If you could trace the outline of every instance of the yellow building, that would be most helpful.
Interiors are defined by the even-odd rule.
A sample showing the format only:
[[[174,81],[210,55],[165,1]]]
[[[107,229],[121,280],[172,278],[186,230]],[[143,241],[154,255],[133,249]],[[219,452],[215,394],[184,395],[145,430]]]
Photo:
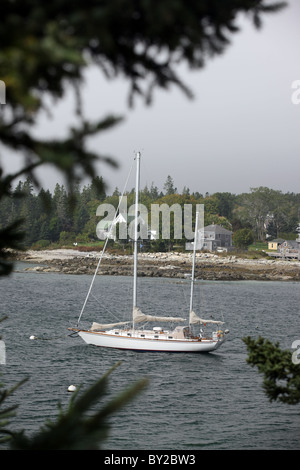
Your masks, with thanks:
[[[284,240],[280,238],[279,238],[268,242],[268,249],[271,250],[277,250],[280,245],[284,242]]]

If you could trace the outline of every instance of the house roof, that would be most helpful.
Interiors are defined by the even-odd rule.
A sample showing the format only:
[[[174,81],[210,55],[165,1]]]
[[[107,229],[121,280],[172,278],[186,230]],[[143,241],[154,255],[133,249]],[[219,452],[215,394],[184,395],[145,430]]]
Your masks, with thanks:
[[[232,234],[232,232],[226,229],[220,225],[216,224],[212,224],[204,227],[204,231],[210,231],[216,233]]]
[[[285,241],[284,245],[287,246],[289,246],[293,248],[298,249],[299,247],[299,243],[297,241],[293,240],[285,240]]]

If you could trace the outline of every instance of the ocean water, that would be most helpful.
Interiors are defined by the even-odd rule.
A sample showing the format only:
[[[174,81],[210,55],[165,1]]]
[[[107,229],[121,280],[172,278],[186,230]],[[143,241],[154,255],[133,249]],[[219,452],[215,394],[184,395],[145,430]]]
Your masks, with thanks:
[[[224,319],[230,332],[227,342],[217,352],[206,354],[139,353],[87,346],[79,337],[71,339],[67,327],[76,325],[92,276],[23,272],[24,264],[18,263],[16,272],[10,277],[0,280],[1,317],[6,314],[9,318],[1,324],[1,334],[6,346],[6,364],[0,366],[1,380],[8,388],[26,377],[30,378],[10,399],[10,403],[19,403],[17,416],[11,420],[11,429],[23,429],[29,435],[39,431],[47,419],[54,420],[58,413],[58,402],[66,408],[71,396],[67,389],[70,384],[81,385],[84,390],[118,361],[123,363],[111,374],[108,393],[112,397],[143,376],[149,379],[148,387],[131,403],[112,417],[110,434],[102,448],[110,450],[150,450],[161,449],[177,451],[223,449],[300,449],[300,405],[287,405],[269,401],[262,388],[262,376],[246,363],[247,352],[242,338],[249,335],[255,337],[261,335],[279,344],[284,349],[291,349],[292,342],[300,339],[300,285],[293,282],[212,282],[202,282],[196,290],[195,309],[203,316]],[[124,320],[131,312],[131,277],[98,276],[91,296],[81,318],[81,326],[87,326],[93,321],[112,321],[112,317]],[[164,278],[144,278],[139,281],[139,303],[143,311],[182,316],[189,310],[189,282]],[[35,335],[38,339],[30,340],[30,335]]]

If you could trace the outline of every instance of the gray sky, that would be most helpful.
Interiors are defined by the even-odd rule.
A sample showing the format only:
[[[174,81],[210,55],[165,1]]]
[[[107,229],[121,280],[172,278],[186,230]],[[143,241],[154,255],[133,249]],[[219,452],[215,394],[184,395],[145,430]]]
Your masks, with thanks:
[[[138,99],[134,109],[127,108],[128,83],[121,79],[106,81],[98,70],[92,68],[88,74],[83,94],[84,111],[87,117],[97,119],[112,113],[126,116],[125,121],[113,130],[105,132],[91,142],[91,148],[115,157],[121,166],[117,171],[100,164],[99,173],[103,175],[111,192],[117,186],[122,190],[136,149],[142,151],[142,188],[146,183],[150,187],[152,181],[161,190],[168,175],[171,175],[180,193],[184,186],[200,193],[226,191],[237,194],[249,191],[251,187],[265,186],[285,192],[300,192],[299,149],[300,106],[292,103],[292,82],[300,79],[299,47],[300,43],[300,0],[292,0],[289,7],[279,13],[265,16],[262,29],[257,31],[250,20],[245,21],[241,18],[242,31],[232,37],[232,43],[223,55],[207,62],[205,69],[191,72],[182,66],[181,78],[194,92],[195,98],[191,101],[173,86],[169,91],[155,91],[153,104],[148,108]],[[64,135],[64,131],[73,120],[73,108],[71,93],[63,103],[55,105],[54,119],[42,118],[37,132],[41,135]],[[63,182],[59,175],[47,169],[41,173],[44,185],[52,190],[56,182]]]

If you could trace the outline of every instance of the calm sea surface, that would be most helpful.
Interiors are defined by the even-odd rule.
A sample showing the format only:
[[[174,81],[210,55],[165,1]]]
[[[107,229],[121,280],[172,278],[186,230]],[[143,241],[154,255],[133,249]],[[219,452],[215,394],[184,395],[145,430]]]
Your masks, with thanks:
[[[6,364],[0,366],[1,380],[8,387],[29,376],[30,380],[19,389],[11,400],[20,404],[16,418],[12,419],[11,428],[24,429],[27,435],[37,432],[47,419],[54,420],[58,413],[58,402],[65,408],[70,400],[68,385],[75,384],[87,388],[120,359],[123,363],[111,375],[109,392],[111,397],[139,378],[149,377],[148,389],[111,419],[111,431],[104,448],[115,450],[152,450],[156,449],[175,450],[228,449],[300,449],[300,405],[295,406],[269,402],[262,389],[262,376],[246,363],[247,352],[242,337],[249,335],[256,337],[260,335],[280,344],[283,349],[291,349],[292,341],[300,339],[300,285],[296,283],[272,282],[203,282],[196,297],[196,309],[199,314],[197,303],[203,307],[202,316],[224,319],[230,332],[229,338],[223,347],[214,353],[201,355],[162,353],[139,353],[98,348],[86,345],[80,338],[69,338],[67,328],[76,324],[92,277],[23,272],[24,264],[20,263],[12,276],[0,280],[1,318],[5,313],[9,317],[1,326],[1,334],[6,346]],[[111,321],[115,317],[122,321],[131,310],[131,277],[98,276],[91,296],[83,315],[81,325],[85,326],[94,321]],[[140,282],[140,305],[143,311],[182,316],[188,312],[189,292],[189,281],[142,278]],[[32,335],[41,338],[33,341],[28,338]]]

